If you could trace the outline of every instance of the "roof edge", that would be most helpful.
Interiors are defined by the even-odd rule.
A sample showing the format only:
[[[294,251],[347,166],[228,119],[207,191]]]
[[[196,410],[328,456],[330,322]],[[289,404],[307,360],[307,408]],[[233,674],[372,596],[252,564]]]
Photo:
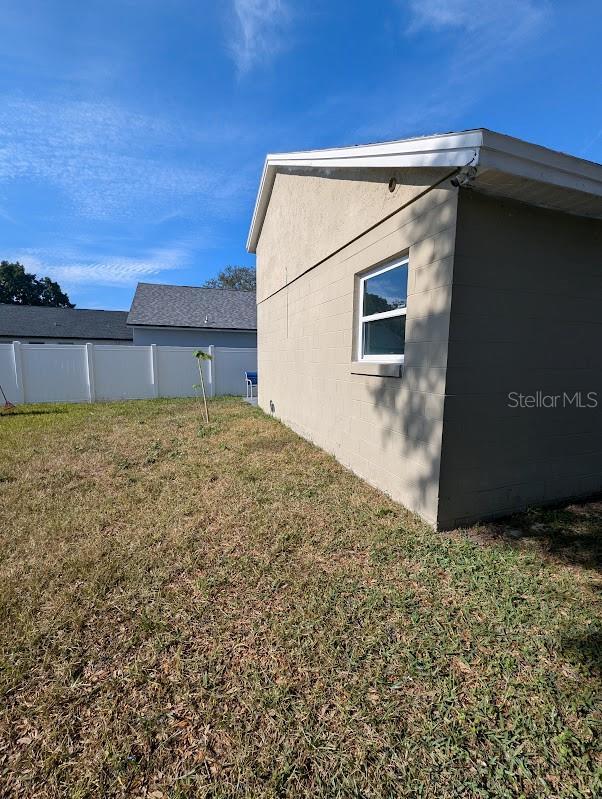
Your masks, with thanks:
[[[295,166],[311,168],[398,167],[448,167],[463,166],[474,159],[482,142],[483,129],[476,129],[458,133],[448,133],[372,144],[293,152],[268,154],[265,160],[246,246],[249,252],[255,252],[267,210],[278,167]]]
[[[136,285],[136,289],[140,286],[145,286],[162,287],[179,289],[180,288],[187,288],[208,291],[226,291],[239,293],[256,294],[254,290],[237,289],[222,287],[212,287],[182,284],[172,284],[158,283],[143,281],[138,281]]]
[[[602,197],[602,165],[483,128],[472,130],[375,144],[268,155],[265,160],[247,242],[247,251],[254,253],[260,237],[278,168],[296,166],[311,168],[390,167],[461,167],[470,163],[479,168],[479,172],[494,170],[562,188],[570,189]]]
[[[0,307],[23,308],[35,308],[36,310],[69,311],[78,312],[82,311],[98,313],[123,313],[127,314],[128,310],[116,309],[109,309],[87,308],[77,307],[71,308],[59,306],[39,305],[28,305],[21,303],[0,303]]]
[[[184,330],[203,330],[215,332],[256,332],[258,327],[230,327],[218,326],[218,327],[195,325],[186,325],[166,324],[152,323],[130,322],[128,321],[126,326],[134,328],[171,329]]]

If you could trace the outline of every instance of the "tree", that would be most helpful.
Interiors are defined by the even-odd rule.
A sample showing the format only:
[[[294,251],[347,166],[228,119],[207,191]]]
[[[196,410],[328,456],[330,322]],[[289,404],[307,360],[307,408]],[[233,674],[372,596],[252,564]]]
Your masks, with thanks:
[[[74,304],[70,302],[67,294],[62,291],[59,284],[47,277],[37,278],[35,274],[26,272],[22,264],[16,262],[0,261],[0,303],[19,305],[44,306],[74,308]]]
[[[216,288],[237,290],[244,291],[256,291],[256,273],[254,267],[230,265],[224,268],[215,278],[212,278],[205,282],[203,287],[208,288]]]

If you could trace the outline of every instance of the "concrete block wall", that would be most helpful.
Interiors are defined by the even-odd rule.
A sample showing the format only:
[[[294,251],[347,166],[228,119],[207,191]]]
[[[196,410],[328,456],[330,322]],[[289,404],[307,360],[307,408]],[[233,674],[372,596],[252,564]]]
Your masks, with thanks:
[[[602,489],[602,223],[462,190],[459,197],[447,366],[438,527],[446,528],[536,505],[589,494]],[[509,408],[509,392],[535,395],[539,391],[551,396],[581,392],[585,403],[588,392],[597,392],[598,407]]]
[[[314,269],[313,264],[392,210],[410,200],[443,174],[440,170],[398,171],[398,191],[388,192],[389,172],[368,169],[352,175],[331,171],[320,174],[278,173],[257,251],[258,297],[259,405],[267,412],[272,412],[292,428],[336,456],[343,464],[434,524],[437,520],[439,474],[456,218],[457,192],[451,189],[437,188]],[[358,274],[392,258],[409,252],[409,289],[406,335],[406,362],[402,379],[351,373],[354,357],[354,306]]]

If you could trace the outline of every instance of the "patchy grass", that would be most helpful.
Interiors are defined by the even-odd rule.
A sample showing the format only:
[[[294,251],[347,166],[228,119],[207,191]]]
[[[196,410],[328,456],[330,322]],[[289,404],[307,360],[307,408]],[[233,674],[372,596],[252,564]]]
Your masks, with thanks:
[[[437,534],[277,422],[238,401],[212,402],[212,424],[206,429],[195,401],[158,401],[89,406],[37,406],[0,419],[0,678],[0,795],[15,797],[547,797],[592,797],[601,795],[596,723],[599,700],[601,618],[599,573],[592,564],[548,546],[571,526],[560,510],[512,520],[529,538],[508,539],[500,525],[451,535]],[[600,535],[600,513],[574,510],[581,536]]]

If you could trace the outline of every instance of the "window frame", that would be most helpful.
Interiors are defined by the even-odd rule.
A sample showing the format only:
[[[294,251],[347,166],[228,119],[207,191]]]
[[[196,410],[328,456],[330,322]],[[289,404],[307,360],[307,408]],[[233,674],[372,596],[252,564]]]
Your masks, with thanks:
[[[363,353],[364,345],[363,325],[367,322],[401,316],[407,317],[407,297],[406,301],[406,307],[364,316],[363,312],[365,284],[367,280],[398,267],[407,266],[409,276],[409,256],[405,255],[374,268],[359,275],[358,290],[358,306],[356,335],[357,339],[356,346],[356,354],[358,362],[390,364],[404,364],[405,353],[394,355],[368,355]]]

